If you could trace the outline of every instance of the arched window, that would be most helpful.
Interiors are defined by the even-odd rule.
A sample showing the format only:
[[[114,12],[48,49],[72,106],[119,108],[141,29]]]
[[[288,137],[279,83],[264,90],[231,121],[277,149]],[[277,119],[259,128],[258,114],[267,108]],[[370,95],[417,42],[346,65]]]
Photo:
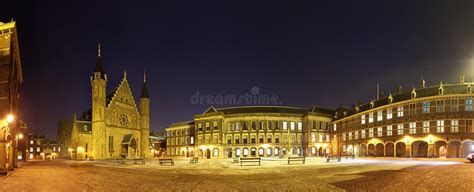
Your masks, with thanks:
[[[272,151],[271,148],[267,148],[267,156],[271,156],[272,155]]]
[[[316,155],[317,151],[315,147],[312,147],[311,150],[312,150],[312,154],[315,155]]]
[[[264,149],[263,148],[259,148],[258,154],[259,156],[263,156],[264,154]]]
[[[236,157],[240,157],[241,153],[241,151],[238,147],[236,150],[236,155],[235,153]]]
[[[251,148],[251,156],[256,156],[256,148]]]
[[[219,150],[216,148],[214,148],[213,151],[213,155],[214,157],[218,157],[219,155]]]
[[[274,155],[277,156],[279,155],[279,150],[280,149],[276,148],[274,150]]]
[[[248,150],[249,149],[245,148],[243,150],[243,155],[244,157],[248,156]]]

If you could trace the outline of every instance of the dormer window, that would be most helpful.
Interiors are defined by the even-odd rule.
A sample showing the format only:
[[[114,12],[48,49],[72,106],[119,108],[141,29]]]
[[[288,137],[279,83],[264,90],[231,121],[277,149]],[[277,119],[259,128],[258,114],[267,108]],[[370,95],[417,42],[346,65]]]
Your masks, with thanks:
[[[416,92],[414,88],[413,89],[411,93],[411,98],[413,98],[411,99],[416,98]]]
[[[390,105],[393,101],[393,96],[390,94],[388,98],[388,102]]]
[[[373,108],[375,103],[373,102],[375,101],[371,101],[370,104],[370,108]]]

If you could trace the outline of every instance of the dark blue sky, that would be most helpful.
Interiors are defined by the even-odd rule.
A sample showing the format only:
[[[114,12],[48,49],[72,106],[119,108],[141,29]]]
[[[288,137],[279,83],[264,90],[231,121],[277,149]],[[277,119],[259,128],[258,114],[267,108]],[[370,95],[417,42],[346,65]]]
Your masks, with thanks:
[[[104,68],[109,77],[108,90],[117,87],[125,68],[136,100],[140,93],[143,69],[147,70],[151,104],[151,124],[153,130],[162,130],[172,122],[192,119],[193,115],[205,111],[209,105],[191,104],[191,97],[197,92],[208,95],[241,95],[247,93],[254,87],[258,87],[261,94],[278,96],[283,105],[310,107],[315,105],[334,108],[340,105],[351,105],[360,100],[366,102],[375,97],[376,83],[380,83],[384,93],[395,92],[396,85],[401,84],[406,90],[417,84],[422,74],[429,85],[456,81],[461,73],[465,73],[468,80],[472,75],[474,59],[474,2],[470,1],[355,1],[129,1],[85,1],[11,1],[1,8],[0,21],[7,22],[13,17],[17,22],[24,73],[24,83],[21,90],[22,116],[32,130],[54,138],[58,121],[88,108],[91,102],[89,77],[96,62],[96,46],[98,39],[102,42]]]

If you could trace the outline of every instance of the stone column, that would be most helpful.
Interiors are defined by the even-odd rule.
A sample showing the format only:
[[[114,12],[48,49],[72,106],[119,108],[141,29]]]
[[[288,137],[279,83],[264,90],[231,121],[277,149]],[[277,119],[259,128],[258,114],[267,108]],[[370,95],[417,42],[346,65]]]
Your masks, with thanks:
[[[412,147],[411,149],[412,144],[406,144],[406,152],[405,156],[412,158]]]
[[[434,144],[428,144],[428,146],[427,157],[430,158],[435,156]]]
[[[18,168],[18,144],[14,147],[13,152],[13,166],[14,168]],[[23,156],[22,157],[23,159]]]

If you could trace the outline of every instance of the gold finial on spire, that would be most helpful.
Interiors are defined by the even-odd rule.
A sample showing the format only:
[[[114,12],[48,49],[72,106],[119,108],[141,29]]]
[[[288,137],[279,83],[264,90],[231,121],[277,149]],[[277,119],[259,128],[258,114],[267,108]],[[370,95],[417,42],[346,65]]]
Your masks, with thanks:
[[[101,57],[101,45],[99,40],[98,45],[98,57]]]
[[[146,83],[146,70],[144,68],[144,77],[143,82]]]

